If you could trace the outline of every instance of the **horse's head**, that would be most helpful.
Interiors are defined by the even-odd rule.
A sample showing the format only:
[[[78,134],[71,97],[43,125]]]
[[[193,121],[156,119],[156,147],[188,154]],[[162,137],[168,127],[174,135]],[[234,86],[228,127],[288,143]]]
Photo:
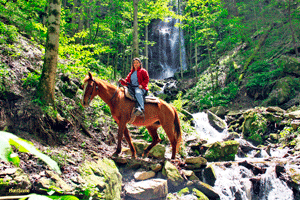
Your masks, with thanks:
[[[82,103],[83,107],[85,107],[89,106],[89,105],[92,100],[97,94],[98,86],[95,80],[90,72],[86,76],[83,81],[82,89],[83,89]]]

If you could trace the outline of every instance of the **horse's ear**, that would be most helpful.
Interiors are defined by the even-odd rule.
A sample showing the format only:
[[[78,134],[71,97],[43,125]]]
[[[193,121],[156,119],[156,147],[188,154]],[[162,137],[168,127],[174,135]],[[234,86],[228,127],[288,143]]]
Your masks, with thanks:
[[[93,78],[92,74],[90,73],[92,72],[88,72],[89,78],[90,79],[92,80]]]

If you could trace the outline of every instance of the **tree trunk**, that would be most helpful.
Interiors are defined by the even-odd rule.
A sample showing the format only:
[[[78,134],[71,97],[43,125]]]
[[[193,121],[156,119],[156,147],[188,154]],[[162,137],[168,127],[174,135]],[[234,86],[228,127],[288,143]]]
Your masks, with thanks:
[[[181,78],[183,78],[183,73],[182,58],[182,50],[181,35],[181,29],[179,25],[179,49],[180,61],[179,65],[180,63]],[[178,0],[178,15],[180,15],[180,0]],[[181,23],[180,19],[179,22],[180,23]]]
[[[44,63],[40,80],[38,88],[38,95],[42,101],[47,104],[54,104],[55,90],[55,81],[57,65],[58,56],[59,38],[60,27],[61,5],[61,1],[49,0],[49,6],[48,4],[49,9],[48,20],[47,25],[48,23],[47,39],[46,43],[45,52]]]
[[[134,17],[133,34],[133,49],[134,57],[138,57],[139,56],[138,41],[138,17],[137,19],[138,11],[138,0],[133,0],[134,12]]]
[[[292,41],[294,46],[295,52],[297,57],[299,57],[299,54],[295,38],[295,34],[292,23],[291,18],[291,0],[289,0],[288,10],[289,26],[291,31],[292,37]]]
[[[146,41],[145,42],[145,54],[146,58],[145,63],[146,70],[148,71],[148,64],[149,66],[148,61],[149,58],[148,53],[148,25],[146,25],[145,32]]]

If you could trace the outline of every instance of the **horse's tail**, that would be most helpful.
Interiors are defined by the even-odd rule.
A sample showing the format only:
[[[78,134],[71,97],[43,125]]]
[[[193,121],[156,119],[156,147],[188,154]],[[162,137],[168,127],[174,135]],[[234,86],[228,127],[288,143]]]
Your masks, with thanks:
[[[179,152],[181,146],[182,136],[180,124],[180,121],[178,113],[175,107],[173,107],[175,115],[174,122],[175,127],[176,139],[177,139],[176,152]]]

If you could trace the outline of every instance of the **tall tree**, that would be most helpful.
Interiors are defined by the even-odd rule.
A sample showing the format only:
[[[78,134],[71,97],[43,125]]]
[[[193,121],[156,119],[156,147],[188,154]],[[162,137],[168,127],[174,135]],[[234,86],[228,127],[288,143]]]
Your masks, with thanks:
[[[39,90],[38,94],[42,101],[47,104],[54,104],[55,88],[55,81],[57,65],[58,56],[59,38],[60,27],[61,7],[61,0],[49,0],[48,3],[48,17],[47,28],[48,26],[47,34],[47,38],[45,52],[44,61],[41,78],[38,86]]]
[[[138,57],[139,56],[138,39],[138,4],[139,0],[133,0],[134,12],[134,17],[133,34],[133,49],[134,57]]]

